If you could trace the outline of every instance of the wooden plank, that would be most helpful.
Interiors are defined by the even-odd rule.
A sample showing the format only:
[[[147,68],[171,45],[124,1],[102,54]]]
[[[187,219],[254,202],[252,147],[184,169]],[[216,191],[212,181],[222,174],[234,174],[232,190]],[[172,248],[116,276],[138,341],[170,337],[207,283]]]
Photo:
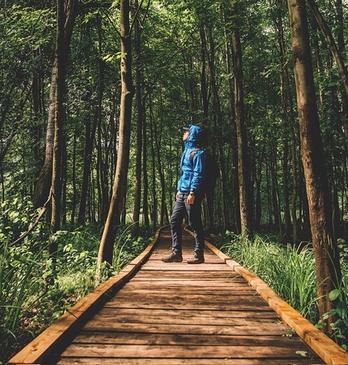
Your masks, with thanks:
[[[125,286],[123,291],[131,291],[138,292],[136,291],[150,292],[156,294],[165,291],[182,293],[186,291],[191,292],[195,290],[201,290],[202,294],[208,294],[209,291],[218,293],[218,292],[222,292],[226,294],[231,293],[232,295],[239,290],[239,291],[248,292],[253,296],[258,295],[254,289],[244,281],[223,281],[214,283],[214,282],[207,280],[188,280],[190,279],[185,280],[165,278],[161,280],[152,280],[150,277],[142,280],[133,280],[126,285]]]
[[[317,353],[325,362],[331,365],[348,365],[348,353],[345,351],[332,340],[307,320],[297,311],[282,299],[263,281],[254,274],[251,273],[238,263],[231,259],[226,259],[226,264],[246,279],[255,290],[260,294],[262,298],[266,300],[270,307],[275,310],[282,319],[309,345],[311,349]],[[209,249],[210,249],[220,257],[219,250],[212,245],[207,245]]]
[[[183,287],[189,289],[197,289],[204,288],[211,289],[215,288],[218,290],[228,290],[231,288],[243,288],[250,289],[250,285],[247,284],[245,280],[241,281],[222,281],[224,280],[214,282],[207,280],[188,280],[190,279],[184,281],[176,279],[164,279],[155,281],[150,279],[144,279],[135,281],[134,278],[126,284],[123,288],[133,288],[131,289],[140,288],[149,289],[153,288],[155,290],[162,287],[173,288]]]
[[[250,310],[263,311],[269,311],[269,305],[260,305],[254,302],[253,303],[231,304],[216,303],[215,301],[206,302],[202,303],[190,303],[186,301],[177,301],[174,303],[170,301],[165,301],[159,302],[155,300],[148,300],[140,302],[133,302],[126,300],[121,300],[113,302],[107,302],[104,307],[117,308],[137,308],[150,309],[148,308],[157,309],[174,309],[207,310],[215,310],[228,311],[235,310],[246,311]]]
[[[57,365],[76,365],[80,364],[99,365],[194,365],[266,365],[319,365],[319,363],[310,361],[310,360],[294,359],[266,359],[230,359],[226,358],[222,359],[194,359],[194,364],[192,359],[184,359],[176,358],[178,359],[158,358],[143,359],[125,358],[118,358],[120,359],[112,358],[78,358],[70,357],[68,358],[62,358]]]
[[[284,346],[295,348],[298,350],[304,351],[308,350],[307,346],[300,340],[298,336],[289,337],[279,336],[251,336],[215,335],[191,335],[183,334],[129,333],[125,332],[121,333],[109,332],[101,332],[83,331],[72,341],[75,343],[83,343],[96,344],[100,343],[117,345],[128,344],[135,344],[149,345],[153,344],[162,345],[176,345],[180,344],[193,345],[208,345],[255,346],[267,346],[271,347]]]
[[[127,288],[123,288],[120,292],[120,294],[127,295],[132,295],[130,294],[139,295],[143,295],[148,296],[154,293],[170,295],[182,295],[184,296],[192,294],[200,294],[206,296],[215,296],[219,297],[222,296],[227,297],[235,295],[240,296],[250,295],[253,296],[255,295],[255,290],[248,287],[232,287],[227,289],[223,288],[214,290],[210,288],[202,287],[193,287],[189,288],[181,287],[167,287],[164,286],[151,289],[143,289]]]
[[[178,272],[174,270],[160,271],[147,271],[141,270],[132,280],[144,279],[161,280],[165,279],[178,280],[207,280],[216,282],[217,281],[230,281],[237,282],[237,281],[245,283],[245,280],[241,276],[236,274],[232,272],[216,271],[211,272],[203,271],[199,272],[189,271],[182,271],[178,276]]]
[[[154,345],[150,346],[144,345],[124,345],[115,347],[114,345],[106,344],[72,344],[63,352],[62,356],[67,357],[71,356],[76,357],[92,357],[139,358],[176,358],[174,357],[195,359],[200,358],[206,359],[221,358],[223,359],[228,358],[232,359],[241,358],[264,358],[269,359],[276,358],[278,359],[283,358],[302,359],[301,355],[296,352],[296,349],[286,346],[271,347],[265,346],[242,346],[218,345],[214,346],[206,345],[201,346],[187,345],[172,345],[168,346]]]
[[[119,292],[112,298],[107,302],[110,304],[121,301],[129,301],[133,302],[144,301],[148,300],[160,302],[169,302],[174,303],[178,302],[199,303],[209,303],[214,302],[218,304],[234,305],[235,304],[243,304],[266,305],[265,301],[257,295],[249,295],[247,294],[243,295],[241,294],[236,297],[235,295],[213,296],[209,296],[202,294],[186,294],[184,295],[178,292],[176,293],[169,293],[153,292],[148,295],[142,294],[138,294],[131,292]]]
[[[184,262],[182,263],[173,263],[167,264],[161,261],[159,262],[156,261],[152,262],[148,262],[144,264],[142,270],[147,271],[171,271],[175,270],[176,272],[185,271],[208,271],[208,272],[212,270],[217,271],[224,271],[229,272],[233,271],[228,265],[224,264],[205,264],[191,265]]]
[[[211,310],[197,311],[193,312],[189,310],[157,309],[144,309],[122,308],[107,308],[103,307],[97,314],[123,314],[141,316],[146,317],[150,315],[159,316],[167,316],[175,321],[177,317],[205,318],[220,319],[239,318],[243,317],[256,318],[269,318],[280,319],[273,310],[265,311],[217,311]]]
[[[98,324],[102,322],[104,323],[112,324],[111,329],[114,326],[118,327],[120,323],[134,323],[169,324],[174,323],[179,325],[183,324],[192,325],[196,325],[198,324],[202,326],[208,325],[221,326],[244,326],[249,324],[254,325],[258,323],[265,325],[267,323],[279,323],[279,318],[275,317],[257,317],[259,318],[252,317],[252,321],[249,317],[241,317],[219,318],[198,315],[169,317],[168,315],[148,315],[145,317],[141,315],[130,314],[130,315],[112,312],[113,313],[98,312],[90,321],[91,325]]]
[[[198,335],[202,334],[219,335],[286,335],[289,333],[289,329],[286,325],[279,323],[270,323],[252,322],[246,325],[226,326],[204,325],[206,326],[194,325],[187,325],[146,323],[121,323],[94,321],[88,321],[83,328],[83,330],[104,332],[102,331],[113,332],[133,332],[154,333],[185,334]]]
[[[92,292],[83,298],[67,311],[53,324],[44,331],[20,351],[11,358],[9,364],[18,363],[31,363],[40,362],[49,351],[54,351],[57,347],[62,345],[73,332],[86,321],[89,317],[110,295],[114,291],[123,286],[140,267],[150,254],[160,235],[161,227],[156,233],[154,238],[144,251],[137,258],[133,260],[129,270],[127,268],[121,272],[100,285]]]

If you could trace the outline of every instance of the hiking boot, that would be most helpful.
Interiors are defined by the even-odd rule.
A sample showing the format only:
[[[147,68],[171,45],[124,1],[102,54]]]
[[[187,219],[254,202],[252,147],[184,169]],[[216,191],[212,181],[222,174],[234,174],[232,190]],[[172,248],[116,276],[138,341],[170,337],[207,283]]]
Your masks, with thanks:
[[[204,261],[204,255],[203,253],[199,253],[195,252],[192,258],[188,259],[187,262],[189,264],[197,264],[204,263],[205,259]]]
[[[167,263],[174,262],[182,262],[183,260],[182,255],[183,254],[179,253],[172,252],[171,254],[162,258],[162,261]]]

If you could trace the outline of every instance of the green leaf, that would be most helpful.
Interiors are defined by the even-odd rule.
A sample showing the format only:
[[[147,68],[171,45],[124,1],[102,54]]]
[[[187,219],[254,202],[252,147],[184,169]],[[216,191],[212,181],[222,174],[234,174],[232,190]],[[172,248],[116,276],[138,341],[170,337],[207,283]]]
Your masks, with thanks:
[[[329,294],[329,299],[332,301],[336,300],[339,297],[340,293],[341,293],[339,289],[336,289],[332,290]]]

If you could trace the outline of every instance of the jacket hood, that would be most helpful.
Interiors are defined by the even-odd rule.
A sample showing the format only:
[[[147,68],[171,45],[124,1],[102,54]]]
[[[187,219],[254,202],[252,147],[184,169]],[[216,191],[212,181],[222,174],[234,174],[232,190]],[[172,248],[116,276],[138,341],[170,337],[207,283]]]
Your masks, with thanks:
[[[203,130],[200,126],[192,124],[189,129],[189,135],[186,141],[184,142],[189,146],[196,147],[201,137]]]

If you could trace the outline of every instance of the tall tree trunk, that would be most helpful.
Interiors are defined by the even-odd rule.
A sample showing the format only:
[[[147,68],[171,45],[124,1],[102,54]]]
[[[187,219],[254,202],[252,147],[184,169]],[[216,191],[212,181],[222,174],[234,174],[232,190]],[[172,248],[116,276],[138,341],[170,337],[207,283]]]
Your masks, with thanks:
[[[207,55],[207,47],[206,34],[204,24],[202,19],[199,24],[200,37],[201,51],[201,75],[200,79],[201,83],[200,87],[202,103],[203,113],[203,123],[206,127],[209,126],[209,113],[208,115],[209,107],[208,93],[207,78],[207,67],[206,63]],[[206,196],[207,204],[207,209],[208,213],[206,217],[207,225],[209,230],[213,229],[214,223],[214,203],[213,199],[214,195],[214,192],[207,192]]]
[[[242,52],[240,40],[240,35],[238,25],[235,25],[232,34],[232,43],[234,60],[235,88],[235,118],[237,139],[238,155],[238,169],[239,191],[241,230],[242,235],[248,237],[252,236],[252,229],[251,206],[250,202],[251,194],[250,170],[249,161],[247,139],[247,134],[244,115],[244,100],[243,81],[242,58]]]
[[[156,121],[154,124],[154,137],[156,149],[157,161],[158,173],[160,178],[161,188],[161,208],[160,221],[160,225],[163,225],[166,218],[166,222],[170,221],[169,220],[166,202],[166,186],[164,172],[162,164],[161,154],[160,145],[161,147],[161,142],[159,136],[159,130],[158,132]]]
[[[90,183],[91,169],[95,138],[97,127],[101,125],[102,119],[102,105],[104,86],[104,68],[102,59],[102,39],[101,20],[98,18],[98,51],[99,55],[98,64],[98,70],[97,101],[95,115],[91,116],[89,112],[88,120],[86,126],[86,132],[84,152],[84,159],[83,174],[78,217],[77,225],[82,225],[85,223],[86,213],[86,207],[89,187]],[[92,121],[89,119],[93,118]]]
[[[82,184],[81,188],[79,210],[78,215],[78,219],[77,221],[78,225],[82,225],[85,223],[87,202],[91,171],[92,154],[93,148],[94,136],[96,129],[97,122],[95,116],[91,116],[89,112],[86,122],[85,137],[84,156],[83,171]],[[90,119],[93,118],[93,121]]]
[[[215,50],[215,45],[214,41],[211,27],[209,27],[207,31],[210,50],[208,54],[208,60],[209,68],[211,79],[211,86],[213,97],[213,116],[214,128],[217,134],[217,147],[222,187],[223,222],[223,228],[229,228],[229,215],[227,191],[227,179],[224,158],[223,143],[223,139],[221,131],[223,130],[223,121],[217,79],[216,77],[215,60],[216,55]]]
[[[131,120],[133,89],[131,69],[131,41],[129,17],[129,0],[121,0],[120,5],[120,27],[121,49],[121,60],[120,64],[121,82],[121,94],[119,124],[119,130],[118,151],[116,168],[112,193],[109,209],[102,235],[99,248],[98,256],[97,281],[99,278],[101,264],[106,261],[107,263],[112,264],[113,252],[113,246],[117,227],[120,220],[120,212],[123,195],[123,191],[127,178],[129,159]]]
[[[324,152],[321,138],[314,83],[305,4],[305,0],[288,0],[294,60],[294,70],[300,128],[301,153],[306,185],[311,230],[316,266],[317,290],[320,316],[326,324],[325,330],[329,331],[329,324],[333,319],[325,320],[322,315],[334,308],[335,303],[330,300],[328,295],[338,284],[340,280],[340,265],[337,244],[333,238],[331,219],[331,206]]]
[[[72,177],[73,193],[72,198],[71,219],[71,225],[74,225],[75,223],[76,203],[77,201],[77,194],[76,183],[77,185],[76,178],[76,157],[77,151],[76,153],[77,147],[77,128],[76,126],[74,130],[73,143],[73,148],[72,169]]]
[[[224,10],[224,27],[225,49],[225,55],[226,69],[228,74],[229,88],[229,95],[230,117],[230,124],[232,131],[231,145],[232,153],[232,165],[231,163],[232,171],[232,187],[233,205],[232,209],[230,208],[233,212],[234,231],[238,233],[240,232],[240,222],[239,199],[238,172],[237,143],[236,131],[235,114],[234,82],[232,50],[231,41],[228,35],[228,10],[226,7]]]
[[[201,78],[200,76],[201,84],[201,93],[203,112],[203,121],[206,126],[208,125],[208,112],[209,104],[208,100],[207,83],[207,79],[206,60],[207,56],[206,55],[207,49],[206,42],[206,38],[204,26],[203,22],[201,20],[199,27],[200,32],[201,50]]]
[[[291,204],[291,208],[292,230],[292,240],[295,245],[299,239],[298,225],[297,210],[297,205],[299,192],[298,183],[298,177],[297,160],[298,162],[297,153],[297,148],[296,150],[297,142],[295,128],[293,125],[291,133],[292,138],[291,151],[291,157],[292,179],[292,185]]]
[[[142,126],[143,148],[143,152],[142,156],[143,158],[142,162],[143,172],[143,210],[144,224],[147,228],[150,224],[149,219],[149,210],[148,193],[149,187],[147,167],[147,158],[148,160],[147,151],[147,145],[148,141],[147,136],[147,127],[146,118],[145,107],[144,110],[144,114]],[[143,105],[145,105],[145,98],[143,101]]]
[[[150,114],[150,144],[151,148],[152,176],[152,182],[151,186],[152,196],[152,215],[151,213],[153,228],[157,227],[158,222],[157,219],[158,215],[157,208],[158,210],[157,198],[157,194],[156,173],[156,162],[155,149],[154,130],[153,126],[154,122],[152,107],[152,102],[151,98],[149,102]]]
[[[42,96],[41,92],[42,84],[42,77],[38,72],[34,72],[32,82],[32,90],[33,112],[34,116],[33,121],[34,125],[30,128],[32,128],[31,132],[33,137],[33,142],[32,146],[34,161],[37,170],[41,165],[42,159],[42,155],[40,145],[41,138],[42,132],[40,122],[43,113],[42,104]]]
[[[283,127],[282,139],[283,143],[282,170],[283,200],[284,198],[284,215],[285,227],[283,240],[286,241],[290,238],[291,224],[289,194],[289,187],[288,183],[289,179],[289,169],[288,165],[289,147],[288,139],[290,127],[289,127],[291,116],[290,103],[289,101],[290,97],[288,89],[290,86],[288,83],[288,71],[286,55],[286,47],[284,38],[284,34],[282,8],[277,7],[277,13],[273,19],[277,33],[277,41],[279,49],[280,71],[280,87],[282,111]],[[281,1],[280,5],[281,7],[285,4]]]
[[[144,113],[143,108],[143,98],[142,96],[143,90],[142,69],[141,71],[142,63],[142,59],[141,30],[140,19],[135,19],[135,56],[136,78],[136,94],[135,96],[136,100],[137,118],[136,141],[136,155],[135,178],[135,186],[134,207],[133,212],[134,232],[138,232],[137,231],[139,227],[140,213],[141,200],[142,180],[142,150],[143,138],[142,134],[143,130],[143,117]],[[135,9],[138,9],[138,0],[135,0]]]
[[[66,147],[63,140],[64,136],[64,109],[63,99],[65,95],[66,62],[68,49],[66,46],[65,31],[65,23],[67,18],[66,9],[66,2],[63,0],[57,0],[57,34],[55,55],[56,63],[56,84],[54,104],[53,128],[54,132],[52,161],[51,174],[51,191],[52,195],[51,202],[51,214],[50,223],[51,233],[57,232],[60,228],[61,222],[61,196],[63,183],[62,174],[62,158],[65,154],[64,147]],[[58,247],[57,242],[58,241],[51,236],[49,246],[49,255],[54,258]]]
[[[270,165],[271,179],[272,197],[273,209],[275,225],[278,230],[279,235],[281,238],[283,234],[281,217],[280,200],[278,183],[277,170],[277,147],[273,144],[271,144],[271,158]]]
[[[55,133],[56,118],[61,115],[61,111],[56,109],[63,103],[59,101],[61,91],[60,87],[65,87],[66,70],[70,43],[73,27],[77,12],[77,0],[59,0],[58,4],[60,4],[62,13],[60,42],[59,51],[57,42],[51,74],[50,97],[48,116],[48,121],[46,133],[46,142],[44,163],[40,171],[34,192],[33,203],[36,208],[42,206],[48,197],[51,185],[53,185],[52,178],[53,174],[52,169],[54,163],[54,139],[60,135]]]

